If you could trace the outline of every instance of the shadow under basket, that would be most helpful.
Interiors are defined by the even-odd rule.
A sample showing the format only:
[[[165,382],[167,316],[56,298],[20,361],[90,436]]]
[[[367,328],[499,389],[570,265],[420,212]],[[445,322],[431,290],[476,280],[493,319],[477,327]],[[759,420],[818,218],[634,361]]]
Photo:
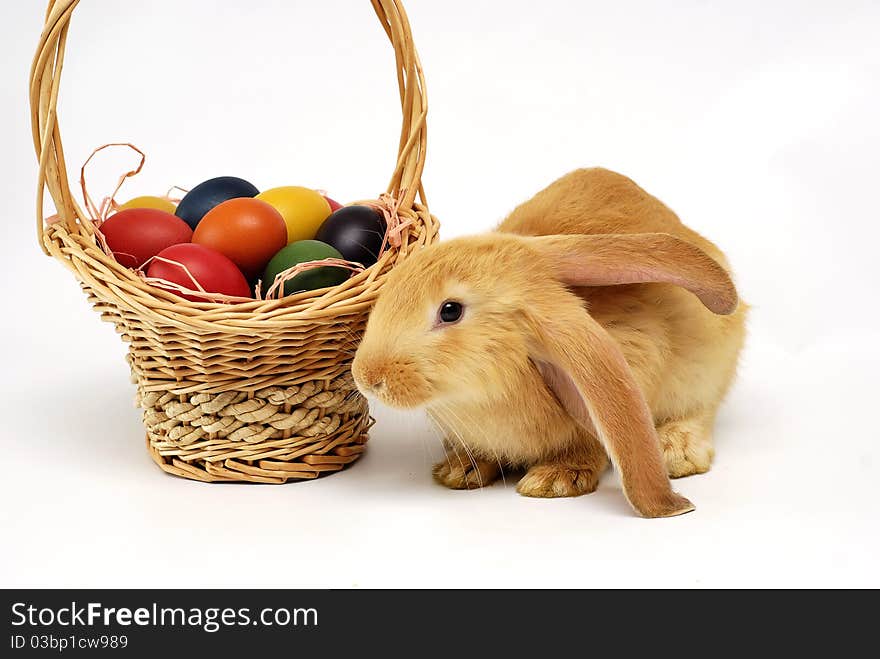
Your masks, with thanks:
[[[114,325],[129,349],[127,358],[143,414],[148,452],[164,472],[204,482],[284,483],[339,471],[362,455],[372,422],[366,400],[357,392],[350,374],[351,358],[365,328],[367,317],[389,271],[414,251],[437,241],[438,223],[428,211],[420,181],[425,159],[427,110],[423,76],[405,12],[399,0],[371,0],[394,49],[403,118],[396,165],[388,190],[375,203],[394,215],[401,230],[376,264],[334,288],[301,293],[276,300],[259,300],[230,304],[189,301],[148,284],[135,272],[120,265],[100,248],[94,221],[72,197],[61,141],[56,106],[70,18],[79,0],[51,0],[31,75],[31,110],[39,169],[38,208],[41,212],[47,189],[57,210],[57,220],[48,225],[40,215],[37,220],[40,246],[72,271],[101,317]]]

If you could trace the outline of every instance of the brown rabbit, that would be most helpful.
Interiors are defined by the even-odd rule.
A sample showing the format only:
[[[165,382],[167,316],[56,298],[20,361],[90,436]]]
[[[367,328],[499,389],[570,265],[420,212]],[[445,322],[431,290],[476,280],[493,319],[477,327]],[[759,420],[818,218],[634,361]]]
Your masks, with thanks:
[[[746,307],[739,303],[724,254],[710,242],[682,224],[672,211],[626,177],[601,168],[571,172],[516,209],[493,234],[446,241],[413,255],[391,273],[373,311],[352,366],[359,389],[394,407],[424,407],[445,433],[449,459],[435,466],[435,479],[451,488],[477,488],[496,480],[505,466],[528,469],[516,488],[523,495],[539,497],[576,496],[594,491],[610,457],[620,476],[625,494],[636,511],[646,517],[674,516],[694,509],[691,503],[672,490],[668,479],[708,471],[713,455],[711,432],[717,409],[732,380],[745,331]]]

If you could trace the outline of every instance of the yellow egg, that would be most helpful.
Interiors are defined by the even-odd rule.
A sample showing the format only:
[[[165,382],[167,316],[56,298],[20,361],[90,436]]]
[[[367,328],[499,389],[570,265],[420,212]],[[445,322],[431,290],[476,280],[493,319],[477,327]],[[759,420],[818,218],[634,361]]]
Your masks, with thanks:
[[[153,196],[141,196],[133,199],[120,206],[120,210],[136,208],[147,208],[161,210],[174,215],[176,208],[174,203],[164,198]]]
[[[331,213],[330,205],[322,195],[314,190],[308,188],[296,186],[287,186],[270,189],[261,193],[255,198],[265,202],[276,208],[284,219],[288,232],[288,244],[296,241],[313,239],[319,228],[324,221]]]

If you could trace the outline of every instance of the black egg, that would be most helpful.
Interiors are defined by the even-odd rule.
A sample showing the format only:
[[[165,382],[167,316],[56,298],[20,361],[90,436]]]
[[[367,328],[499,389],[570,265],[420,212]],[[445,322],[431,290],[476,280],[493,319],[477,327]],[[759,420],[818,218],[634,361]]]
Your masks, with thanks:
[[[341,208],[329,216],[323,223],[316,234],[315,239],[331,245],[339,251],[346,260],[353,261],[368,267],[376,263],[385,237],[386,223],[381,213],[371,207],[355,205]]]

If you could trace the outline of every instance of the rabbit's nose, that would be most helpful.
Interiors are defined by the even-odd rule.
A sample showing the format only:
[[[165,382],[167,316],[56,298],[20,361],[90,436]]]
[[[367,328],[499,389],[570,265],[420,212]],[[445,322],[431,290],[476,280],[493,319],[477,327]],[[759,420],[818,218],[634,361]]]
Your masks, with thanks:
[[[358,388],[363,395],[368,395],[381,396],[384,394],[386,385],[384,380],[363,380],[358,383]]]
[[[384,379],[377,379],[370,382],[366,383],[367,388],[371,391],[376,393],[380,392],[385,389],[386,384]]]
[[[355,383],[360,390],[364,393],[376,393],[384,389],[385,385],[385,378],[377,369],[364,366],[364,361],[356,357],[352,368],[352,372]]]

